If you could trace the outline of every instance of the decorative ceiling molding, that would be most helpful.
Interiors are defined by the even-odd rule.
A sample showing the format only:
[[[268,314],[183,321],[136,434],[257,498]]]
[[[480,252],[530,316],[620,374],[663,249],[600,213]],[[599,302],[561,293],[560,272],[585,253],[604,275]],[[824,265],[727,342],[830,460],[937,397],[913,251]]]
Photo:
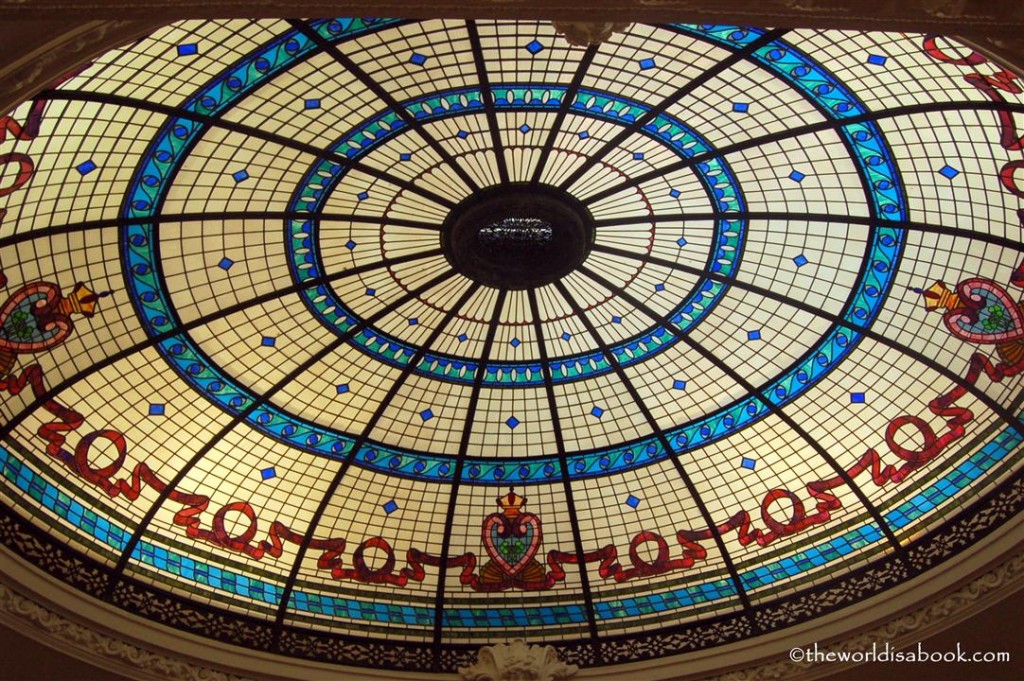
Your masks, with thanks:
[[[4,583],[0,583],[0,622],[46,645],[69,653],[103,669],[122,674],[129,674],[136,679],[173,679],[181,681],[253,681],[248,677],[226,673],[163,654],[64,617],[46,606],[14,590]]]
[[[280,0],[213,0],[207,3],[194,0],[92,0],[84,3],[71,0],[0,0],[0,17],[45,18],[56,14],[94,18],[145,19],[284,17],[349,15],[470,18],[518,18],[585,19],[589,21],[647,21],[686,20],[816,27],[931,30],[958,31],[965,27],[978,27],[1008,35],[1024,24],[1024,6],[1014,0],[795,0],[739,0],[726,6],[704,0],[649,0],[632,4],[608,0],[546,2],[542,0],[445,0],[427,5],[409,0],[355,0],[341,4],[325,2],[284,2]]]
[[[10,17],[0,12],[0,18],[5,24],[4,43],[0,51],[0,90],[3,94],[0,103],[0,109],[7,111],[18,103],[30,99],[43,87],[58,80],[62,74],[89,61],[92,57],[124,44],[153,30],[161,22],[133,20],[81,20],[79,24],[64,18],[64,23],[56,24],[47,20],[9,22]]]

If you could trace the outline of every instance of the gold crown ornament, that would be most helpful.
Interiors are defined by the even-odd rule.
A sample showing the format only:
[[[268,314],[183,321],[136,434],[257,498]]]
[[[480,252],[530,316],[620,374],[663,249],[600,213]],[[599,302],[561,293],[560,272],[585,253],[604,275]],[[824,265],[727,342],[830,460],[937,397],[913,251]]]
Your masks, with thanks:
[[[499,496],[496,500],[497,504],[502,508],[502,513],[508,518],[516,518],[520,513],[527,500],[526,498],[514,493],[514,488],[510,487],[507,495]]]
[[[77,282],[70,295],[62,297],[59,303],[59,311],[65,315],[69,315],[73,313],[79,313],[90,318],[95,315],[97,303],[100,298],[108,296],[110,292],[106,291],[98,294],[92,291],[82,282]]]
[[[926,309],[929,311],[934,311],[938,309],[944,309],[951,310],[961,307],[961,302],[958,294],[949,290],[945,283],[941,281],[936,281],[932,286],[927,289],[922,291],[920,289],[916,290],[923,295]]]

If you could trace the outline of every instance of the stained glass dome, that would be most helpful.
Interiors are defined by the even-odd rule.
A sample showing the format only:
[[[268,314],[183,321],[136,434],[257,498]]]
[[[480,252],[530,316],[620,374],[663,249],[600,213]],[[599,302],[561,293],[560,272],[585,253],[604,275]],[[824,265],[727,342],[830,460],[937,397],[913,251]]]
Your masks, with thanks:
[[[482,644],[518,639],[554,645],[565,660],[590,668],[704,650],[774,634],[943,571],[1018,512],[1022,450],[1024,156],[1017,122],[1024,110],[1020,77],[966,44],[930,35],[637,23],[598,45],[573,46],[546,22],[360,19],[181,22],[83,64],[4,118],[0,133],[0,252],[5,301],[0,309],[0,535],[9,549],[93,598],[176,629],[288,657],[394,670],[452,672]]]

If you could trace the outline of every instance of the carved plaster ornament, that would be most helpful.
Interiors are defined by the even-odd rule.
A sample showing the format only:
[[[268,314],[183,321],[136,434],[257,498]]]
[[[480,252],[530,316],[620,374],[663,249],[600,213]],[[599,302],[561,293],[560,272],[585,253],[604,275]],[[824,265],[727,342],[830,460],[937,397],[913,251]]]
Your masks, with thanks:
[[[587,22],[553,21],[553,26],[556,32],[561,35],[572,45],[585,47],[589,45],[599,44],[610,38],[613,33],[624,30],[630,26],[632,22]]]
[[[575,665],[567,665],[559,660],[555,649],[551,646],[528,645],[525,641],[518,639],[509,644],[500,644],[482,647],[478,654],[476,663],[469,667],[459,667],[459,675],[465,681],[561,681],[575,675],[579,668]]]

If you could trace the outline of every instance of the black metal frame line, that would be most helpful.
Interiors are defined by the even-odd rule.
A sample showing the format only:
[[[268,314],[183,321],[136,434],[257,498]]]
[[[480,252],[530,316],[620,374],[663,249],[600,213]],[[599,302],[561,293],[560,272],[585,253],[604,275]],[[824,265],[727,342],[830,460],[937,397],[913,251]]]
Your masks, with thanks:
[[[590,67],[594,58],[598,51],[599,45],[590,44],[586,49],[579,63],[576,71],[570,84],[565,92],[557,113],[549,131],[546,139],[541,148],[541,154],[537,161],[530,183],[535,186],[539,184],[548,160],[553,149],[556,138],[560,131],[573,102],[576,98],[583,79]]]
[[[290,598],[298,579],[304,557],[329,503],[357,454],[368,440],[372,431],[427,350],[436,340],[455,316],[457,312],[479,289],[480,285],[474,282],[469,285],[457,301],[451,307],[433,330],[425,342],[418,348],[409,362],[402,370],[376,408],[328,486],[316,510],[312,516],[286,581],[275,619],[274,632],[274,643],[272,647],[276,647],[284,627],[284,620],[288,611]],[[435,285],[456,275],[453,270],[437,277],[418,288],[415,294],[411,293],[406,299],[411,299]]]
[[[112,105],[187,119],[207,126],[226,130],[276,144],[282,147],[303,152],[313,156],[318,160],[326,160],[352,171],[357,171],[422,197],[450,209],[456,205],[453,201],[430,190],[422,188],[411,182],[351,159],[344,155],[281,135],[243,124],[174,107],[120,95],[64,90],[50,90],[39,95],[51,100],[86,102]]]
[[[736,64],[746,59],[755,51],[764,45],[785,35],[790,29],[774,29],[767,32],[741,49],[732,52],[726,57],[679,88],[658,104],[652,107],[648,111],[618,133],[593,154],[589,156],[579,167],[558,185],[560,189],[566,190],[578,181],[593,167],[614,150],[619,148],[626,139],[640,130],[648,123],[681,99]]]
[[[756,137],[692,156],[624,181],[581,199],[585,205],[590,205],[628,189],[679,170],[691,167],[701,162],[763,145],[814,133],[832,130],[859,123],[880,121],[905,115],[963,111],[1003,111],[1024,114],[1024,104],[1002,103],[987,101],[970,102],[944,102],[908,105],[854,116],[844,119],[831,119]]]
[[[449,271],[440,274],[407,293],[373,315],[355,325],[298,365],[262,394],[248,407],[238,414],[201,448],[175,475],[160,493],[141,521],[137,524],[108,581],[107,594],[112,593],[116,582],[120,578],[130,559],[132,553],[151,522],[170,494],[199,462],[210,451],[232,430],[256,410],[268,403],[270,399],[304,372],[359,333],[365,328],[391,313],[423,292],[452,277],[454,273]],[[410,361],[409,370],[414,365]],[[351,451],[346,460],[352,456]],[[353,452],[357,449],[353,444]]]
[[[447,561],[450,550],[458,492],[460,488],[462,472],[468,452],[473,423],[485,374],[483,366],[489,359],[507,296],[506,289],[499,289],[493,313],[489,323],[479,361],[480,368],[475,375],[466,412],[464,425],[457,452],[445,518],[445,527],[442,541],[441,556],[442,562],[438,569],[438,583],[435,599],[435,614],[433,626],[433,643],[435,647],[435,654],[431,668],[436,672],[440,667],[440,657],[436,651],[440,650],[443,634],[443,613],[445,588],[448,569]]]
[[[333,222],[351,222],[364,224],[391,225],[440,232],[440,226],[429,222],[384,216],[334,213],[335,212],[315,213],[303,211],[212,211],[203,213],[160,213],[151,217],[143,217],[131,218],[122,216],[115,218],[91,220],[47,227],[13,234],[0,238],[0,248],[6,247],[34,239],[116,227],[135,225],[169,223],[189,223],[209,221],[244,220],[307,220],[318,219]]]
[[[495,157],[498,170],[500,183],[506,185],[510,184],[510,179],[495,108],[494,98],[490,83],[480,37],[475,20],[466,20],[466,26],[480,86],[483,103],[490,133],[492,148]]]
[[[0,439],[6,438],[25,418],[36,410],[46,401],[53,398],[82,379],[134,354],[151,348],[176,335],[187,332],[231,315],[279,298],[354,275],[430,257],[444,256],[440,248],[431,251],[378,261],[333,274],[325,274],[300,284],[295,284],[269,292],[201,316],[189,322],[178,324],[172,329],[150,337],[78,371],[47,390],[44,394],[25,405],[21,411],[0,427]]]
[[[1016,416],[1008,409],[997,402],[983,390],[967,382],[948,367],[905,345],[865,326],[861,326],[848,322],[840,316],[755,284],[652,256],[644,256],[612,247],[595,245],[594,250],[617,256],[629,258],[708,278],[728,286],[733,286],[819,317],[835,325],[863,335],[894,350],[934,371],[969,392],[1024,437],[1024,421]],[[672,326],[665,317],[660,317],[658,323],[666,327]]]
[[[679,222],[721,220],[775,220],[817,222],[854,225],[870,227],[875,226],[976,240],[1019,251],[1024,251],[1024,245],[1021,241],[986,232],[982,232],[918,221],[898,220],[888,220],[883,217],[856,216],[820,213],[805,213],[781,211],[740,211],[726,212],[682,213],[598,219],[593,222],[596,229],[664,222]]]
[[[712,364],[765,406],[794,432],[826,462],[851,490],[880,529],[895,552],[901,556],[909,569],[913,569],[911,561],[906,555],[906,551],[878,510],[845,469],[841,467],[831,454],[801,426],[779,406],[770,400],[757,388],[720,358],[694,339],[671,324],[667,324],[663,327]],[[644,303],[585,266],[580,266],[580,271],[618,296],[654,320],[659,320],[659,315]]]
[[[709,530],[718,549],[747,619],[754,631],[759,631],[760,627],[754,614],[753,607],[734,562],[718,527],[691,477],[686,471],[675,450],[671,446],[661,427],[610,348],[600,335],[597,329],[562,281],[558,281],[553,285],[568,303],[576,316],[585,327],[640,411],[652,432],[658,439],[661,445],[668,454],[687,491],[700,513]],[[582,266],[579,271],[586,273]]]
[[[415,131],[453,171],[473,193],[481,189],[468,173],[458,164],[453,156],[422,126],[421,122],[408,112],[405,107],[349,57],[341,52],[338,48],[325,40],[304,21],[289,18],[288,23],[304,34],[335,61],[359,80],[362,84],[400,117],[409,129]]]
[[[528,302],[533,322],[535,336],[541,361],[545,392],[550,412],[564,494],[566,501],[575,552],[581,580],[581,586],[590,637],[595,654],[601,664],[600,648],[596,645],[599,641],[596,612],[587,569],[588,565],[584,560],[585,552],[582,543],[580,524],[568,466],[568,456],[562,433],[559,412],[543,330],[540,312],[535,289],[527,289]]]

